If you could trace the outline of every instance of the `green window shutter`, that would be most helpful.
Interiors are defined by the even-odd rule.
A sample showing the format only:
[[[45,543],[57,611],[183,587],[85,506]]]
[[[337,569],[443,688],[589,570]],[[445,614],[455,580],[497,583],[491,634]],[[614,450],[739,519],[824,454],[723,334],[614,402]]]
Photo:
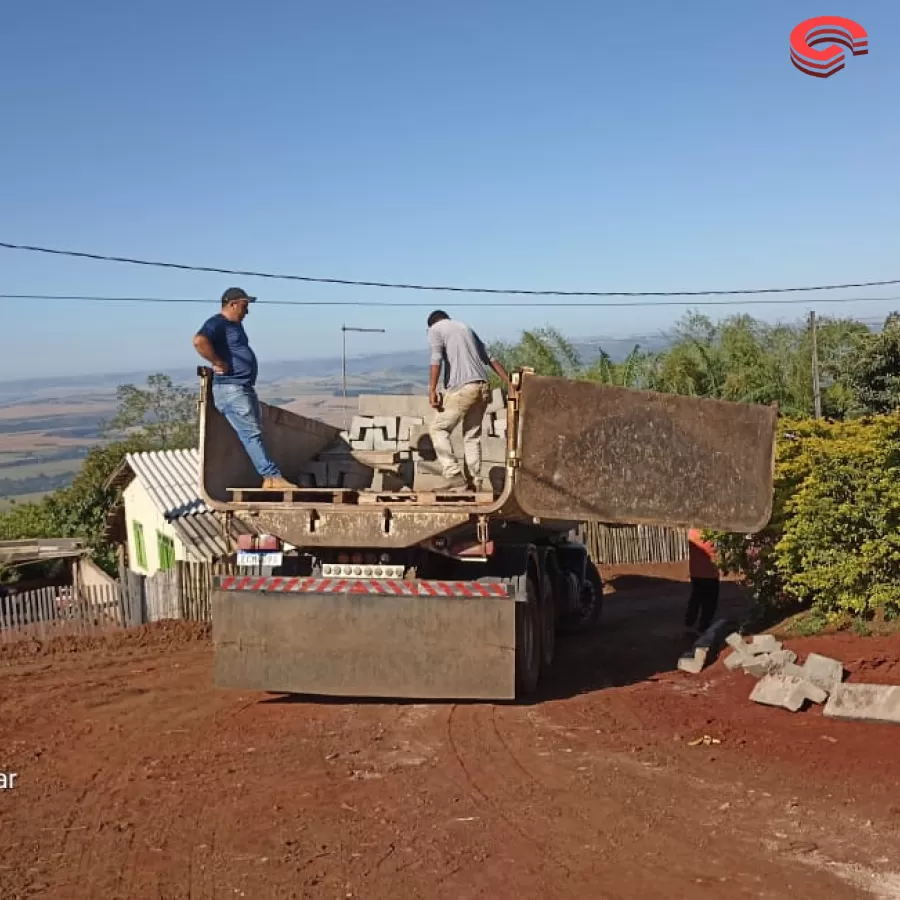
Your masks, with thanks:
[[[158,550],[159,556],[159,565],[160,569],[166,571],[175,567],[175,552],[173,539],[157,531]]]
[[[137,564],[140,568],[147,569],[147,561],[143,527],[136,519],[133,523],[133,530],[136,559]]]

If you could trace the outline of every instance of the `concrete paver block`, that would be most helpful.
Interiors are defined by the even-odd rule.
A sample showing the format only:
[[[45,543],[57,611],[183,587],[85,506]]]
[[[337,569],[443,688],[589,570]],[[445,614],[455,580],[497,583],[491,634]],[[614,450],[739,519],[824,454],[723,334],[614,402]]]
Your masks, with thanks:
[[[398,425],[398,440],[406,441],[410,440],[411,431],[413,427],[424,425],[424,421],[421,417],[407,416],[401,416]]]
[[[782,643],[769,634],[763,634],[761,635],[753,635],[750,644],[752,652],[758,652],[771,653],[782,649]]]
[[[377,416],[373,418],[373,426],[384,430],[385,437],[389,440],[397,440],[398,434],[398,416]]]
[[[351,421],[351,425],[349,431],[350,441],[363,439],[363,432],[367,429],[372,427],[373,423],[373,419],[368,417],[360,416],[354,416]]]
[[[352,450],[375,450],[375,434],[374,430],[370,428],[363,432],[363,436],[359,439],[352,439],[350,443]]]
[[[824,709],[824,713],[826,717],[864,722],[900,724],[900,686],[842,683],[836,685]]]
[[[679,670],[692,674],[697,674],[701,672],[705,666],[709,655],[709,648],[703,647],[696,647],[679,658],[677,666]]]
[[[415,467],[416,475],[433,475],[439,477],[443,477],[441,467],[437,461],[420,460],[416,460]]]
[[[798,665],[794,662],[788,662],[779,670],[779,674],[782,674],[805,679],[806,674],[804,668]]]
[[[435,414],[429,404],[427,393],[413,395],[360,395],[358,399],[359,404],[358,411],[361,416],[400,416],[421,417],[425,421],[429,421]]]
[[[768,674],[783,672],[786,666],[796,664],[797,654],[789,650],[778,650],[771,653],[759,654],[751,658],[743,667],[745,672],[756,677],[762,677]]]
[[[816,703],[823,703],[827,698],[826,692],[801,678],[782,674],[767,674],[756,684],[750,696],[750,700],[757,703],[785,708],[793,712],[799,711],[807,700]]]
[[[747,654],[740,650],[734,650],[724,661],[725,668],[731,671],[742,668],[754,661],[754,657]]]
[[[810,653],[803,666],[804,676],[807,680],[831,694],[837,686],[842,683],[844,675],[843,664],[838,660],[814,653]]]
[[[397,443],[396,439],[383,438],[379,429],[375,434],[373,450],[378,451],[397,451]]]
[[[506,443],[505,439],[494,437],[482,437],[482,457],[484,462],[501,463],[505,463],[506,455]]]
[[[328,487],[328,468],[326,462],[310,461],[304,467],[304,473],[310,475],[313,479],[315,487]]]

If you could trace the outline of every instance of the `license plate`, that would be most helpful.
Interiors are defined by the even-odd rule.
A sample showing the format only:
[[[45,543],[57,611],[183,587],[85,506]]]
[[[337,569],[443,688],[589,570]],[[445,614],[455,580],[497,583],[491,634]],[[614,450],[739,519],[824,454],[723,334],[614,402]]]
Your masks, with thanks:
[[[283,561],[283,554],[280,552],[262,552],[238,551],[237,556],[237,565],[251,567],[278,567],[282,565]]]

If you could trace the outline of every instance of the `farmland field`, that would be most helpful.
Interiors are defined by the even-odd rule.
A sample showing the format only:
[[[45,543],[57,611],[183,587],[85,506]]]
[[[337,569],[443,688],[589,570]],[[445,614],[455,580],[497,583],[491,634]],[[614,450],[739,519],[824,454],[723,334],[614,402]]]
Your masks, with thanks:
[[[45,384],[0,384],[0,509],[8,508],[10,501],[36,500],[45,494],[69,484],[90,448],[101,442],[102,423],[114,415],[116,388],[119,382],[143,385],[147,376],[112,376],[104,383],[85,383],[79,388],[79,379],[61,379],[58,388]],[[319,377],[293,374],[286,364],[274,379],[260,384],[258,390],[263,401],[341,427],[356,410],[358,393],[414,393],[426,390],[424,379],[410,376],[406,371],[351,374],[347,382],[348,399],[345,407],[340,378],[330,374]],[[197,385],[196,380],[183,378],[179,381],[193,390]]]

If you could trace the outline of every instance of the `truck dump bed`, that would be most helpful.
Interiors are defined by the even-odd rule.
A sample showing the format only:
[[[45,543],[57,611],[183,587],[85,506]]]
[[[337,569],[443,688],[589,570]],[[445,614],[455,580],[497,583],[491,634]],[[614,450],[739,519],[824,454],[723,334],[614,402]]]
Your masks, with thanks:
[[[765,526],[771,513],[777,411],[774,407],[668,395],[518,372],[506,403],[496,397],[484,422],[483,452],[491,487],[480,495],[448,496],[434,492],[439,479],[426,430],[431,413],[424,398],[374,396],[360,398],[360,415],[347,431],[262,403],[264,438],[275,461],[301,491],[265,493],[236,435],[212,403],[210,377],[204,373],[201,396],[201,494],[212,508],[248,519],[295,545],[406,547],[478,516],[520,520],[568,531],[576,522],[593,520],[614,524],[652,524],[751,533]],[[454,443],[461,452],[461,435],[455,434]]]

